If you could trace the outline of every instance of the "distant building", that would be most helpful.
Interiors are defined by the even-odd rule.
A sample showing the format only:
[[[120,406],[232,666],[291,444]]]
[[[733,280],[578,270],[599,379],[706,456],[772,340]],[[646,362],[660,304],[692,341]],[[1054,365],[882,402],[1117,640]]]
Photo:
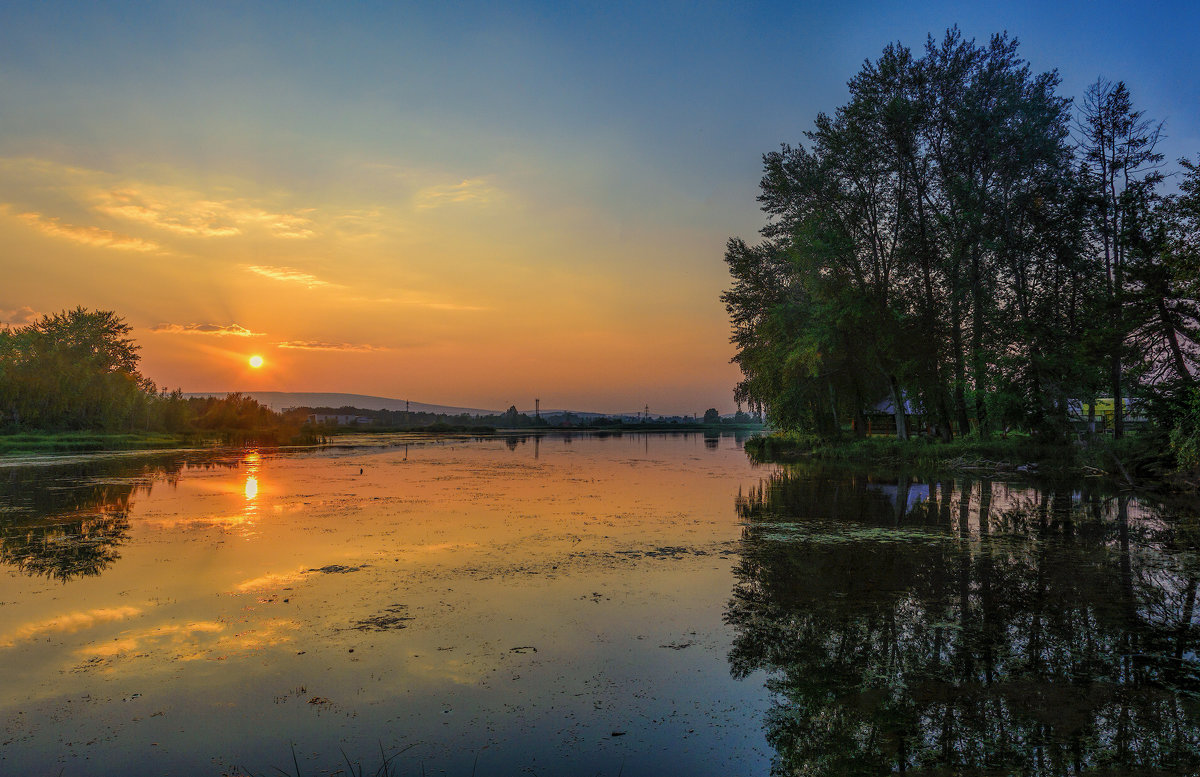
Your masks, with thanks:
[[[318,425],[335,425],[340,426],[363,425],[369,425],[375,422],[373,418],[349,414],[325,414],[315,413],[308,416],[307,422]]]
[[[895,406],[891,398],[885,398],[863,412],[863,416],[866,422],[866,435],[893,435],[897,434],[895,411]],[[910,434],[915,434],[926,427],[926,419],[924,414],[905,396],[902,400],[907,427]]]
[[[1090,421],[1092,426],[1088,431],[1108,431],[1113,428],[1115,420],[1115,400],[1111,397],[1097,397],[1092,404]],[[1128,429],[1148,425],[1149,420],[1141,403],[1136,398],[1122,397],[1124,409],[1124,421]],[[1067,403],[1068,414],[1078,427],[1086,428],[1089,421],[1088,404],[1080,400],[1070,399]]]

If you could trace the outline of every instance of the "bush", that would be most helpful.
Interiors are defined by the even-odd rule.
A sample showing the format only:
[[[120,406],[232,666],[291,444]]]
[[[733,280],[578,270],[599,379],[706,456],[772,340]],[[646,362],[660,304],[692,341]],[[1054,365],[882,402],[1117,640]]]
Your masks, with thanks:
[[[1191,389],[1189,399],[1178,416],[1169,436],[1171,449],[1175,456],[1178,468],[1188,472],[1200,469],[1200,389]]]

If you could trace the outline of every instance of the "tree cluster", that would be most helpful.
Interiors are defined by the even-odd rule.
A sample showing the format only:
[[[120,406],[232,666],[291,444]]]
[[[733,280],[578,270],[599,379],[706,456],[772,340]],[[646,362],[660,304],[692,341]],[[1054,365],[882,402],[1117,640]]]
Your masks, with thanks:
[[[894,413],[897,436],[909,437],[910,414],[923,415],[929,431],[942,438],[1014,427],[1064,436],[1074,415],[1091,414],[1098,397],[1113,398],[1115,435],[1123,434],[1126,396],[1167,418],[1196,385],[1200,305],[1196,304],[1200,255],[1200,167],[1182,159],[1179,191],[1165,193],[1159,127],[1141,115],[1123,83],[1095,82],[1078,106],[1059,94],[1057,73],[1034,73],[1006,34],[979,45],[951,28],[940,42],[930,38],[920,56],[898,44],[890,45],[849,82],[850,100],[831,115],[820,113],[806,143],[765,154],[759,201],[768,218],[758,245],[731,238],[725,252],[733,283],[724,294],[742,375],[735,398],[765,407],[776,426],[834,434],[850,419],[861,434],[866,412],[874,408]]]
[[[70,431],[79,430],[113,432],[156,431],[175,433],[212,432],[235,434],[240,441],[289,442],[299,431],[299,421],[287,419],[243,395],[233,393],[223,398],[185,398],[179,390],[167,393],[138,371],[138,347],[129,336],[131,329],[116,312],[78,308],[44,316],[28,326],[0,328],[0,431]]]
[[[125,429],[144,419],[155,393],[155,386],[137,372],[137,347],[129,337],[130,327],[111,311],[91,311],[80,308],[46,316],[26,327],[0,328],[0,415],[7,425],[29,428],[99,429]]]

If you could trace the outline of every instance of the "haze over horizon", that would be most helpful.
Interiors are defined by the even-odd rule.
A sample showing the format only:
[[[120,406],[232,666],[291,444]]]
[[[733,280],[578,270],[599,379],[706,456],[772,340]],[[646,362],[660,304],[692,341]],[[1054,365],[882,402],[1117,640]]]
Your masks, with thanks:
[[[891,41],[916,49],[953,24],[977,40],[1007,29],[1035,71],[1060,70],[1061,94],[1077,97],[1099,76],[1128,82],[1137,106],[1166,125],[1167,162],[1200,150],[1200,10],[1191,4],[1013,3],[991,8],[928,2],[904,8],[883,3],[690,5],[565,7],[548,3],[425,5],[297,3],[282,7],[232,5],[8,4],[0,12],[0,235],[3,245],[0,322],[16,324],[75,305],[115,310],[133,326],[146,376],[171,389],[357,393],[468,407],[549,406],[622,413],[648,404],[654,413],[731,412],[737,373],[720,293],[729,282],[722,256],[730,235],[754,239],[763,220],[755,202],[762,153],[802,140],[817,114],[844,103],[846,80]],[[246,366],[251,353],[266,359],[258,371]]]

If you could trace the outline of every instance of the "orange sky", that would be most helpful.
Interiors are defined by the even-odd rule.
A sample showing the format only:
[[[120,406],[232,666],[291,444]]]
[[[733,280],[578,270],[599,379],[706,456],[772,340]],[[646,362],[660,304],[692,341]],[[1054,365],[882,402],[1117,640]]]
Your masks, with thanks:
[[[572,199],[525,192],[496,175],[461,179],[440,172],[373,163],[347,163],[347,184],[335,190],[279,185],[189,168],[132,164],[101,168],[70,165],[42,157],[6,157],[0,164],[0,236],[12,258],[0,300],[0,316],[13,323],[76,304],[116,310],[135,327],[145,373],[162,385],[191,391],[232,390],[342,391],[482,407],[530,406],[540,396],[544,406],[623,411],[649,404],[663,412],[702,412],[709,406],[728,408],[736,371],[728,362],[727,323],[718,297],[724,282],[721,233],[625,224]],[[251,371],[245,361],[252,352],[264,355],[266,367]]]

